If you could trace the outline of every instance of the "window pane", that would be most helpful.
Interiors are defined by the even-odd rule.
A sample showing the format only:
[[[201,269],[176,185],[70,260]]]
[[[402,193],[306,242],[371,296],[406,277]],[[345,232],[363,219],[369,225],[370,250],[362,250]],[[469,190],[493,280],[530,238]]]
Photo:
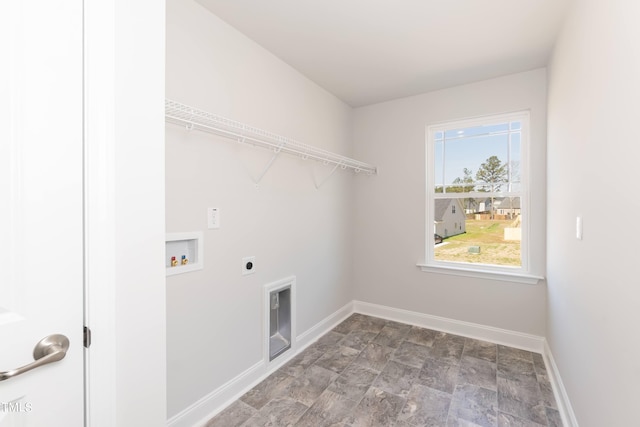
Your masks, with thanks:
[[[477,137],[446,141],[445,150],[445,184],[453,184],[465,179],[465,169],[467,169],[469,178],[473,181],[477,180],[476,175],[482,162],[489,157],[494,154],[497,148],[494,143],[486,143],[487,138]],[[502,143],[504,149],[500,150],[506,156],[506,138]]]
[[[434,200],[434,218],[435,260],[442,261],[473,263],[521,267],[521,220],[520,197],[509,197],[493,198],[482,198],[454,199],[448,198]],[[443,242],[438,243],[441,237]]]
[[[444,192],[455,193],[475,191],[516,191],[509,184],[509,179],[514,177],[510,174],[509,165],[514,161],[519,162],[520,156],[520,135],[509,131],[509,123],[453,129],[444,132],[446,139],[435,142],[435,148],[436,192],[440,193]]]
[[[435,142],[434,149],[434,172],[435,180],[436,192],[442,192],[442,187],[444,183],[443,173],[444,169],[444,160],[443,156],[444,144],[441,140],[440,142]],[[440,191],[437,189],[440,188]]]
[[[509,184],[506,190],[509,191],[521,191],[521,132],[515,132],[510,135],[509,154],[509,163],[508,180]]]

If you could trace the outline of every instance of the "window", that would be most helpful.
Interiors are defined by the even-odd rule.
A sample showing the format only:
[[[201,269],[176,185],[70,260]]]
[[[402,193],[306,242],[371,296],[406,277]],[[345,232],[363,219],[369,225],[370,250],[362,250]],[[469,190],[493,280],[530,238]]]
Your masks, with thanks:
[[[529,116],[528,111],[459,121],[430,126],[427,130],[427,227],[426,270],[433,268],[527,276],[529,272],[528,257],[527,208],[528,196],[528,144]],[[433,234],[444,237],[442,244],[434,245]]]

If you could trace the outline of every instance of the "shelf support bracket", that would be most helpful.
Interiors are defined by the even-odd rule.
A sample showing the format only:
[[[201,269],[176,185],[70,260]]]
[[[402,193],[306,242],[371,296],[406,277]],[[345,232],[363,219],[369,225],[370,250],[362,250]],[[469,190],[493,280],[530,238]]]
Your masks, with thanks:
[[[277,149],[273,150],[275,151],[273,155],[269,161],[267,163],[260,174],[259,175],[254,181],[255,184],[258,185],[272,165],[281,152],[282,148],[281,144]]]
[[[336,163],[335,165],[327,176],[326,176],[319,182],[314,182],[315,186],[316,189],[320,189],[320,187],[326,183],[336,171],[341,164],[342,163]]]

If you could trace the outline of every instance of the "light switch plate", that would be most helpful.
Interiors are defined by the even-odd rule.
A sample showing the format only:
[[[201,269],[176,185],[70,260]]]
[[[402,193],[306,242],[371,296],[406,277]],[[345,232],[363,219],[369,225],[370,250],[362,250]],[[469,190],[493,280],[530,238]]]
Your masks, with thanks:
[[[220,228],[220,209],[215,207],[209,207],[207,211],[208,227],[210,229],[216,229]]]
[[[576,219],[576,237],[578,240],[582,240],[583,238],[583,223],[582,218],[581,216],[577,216]]]

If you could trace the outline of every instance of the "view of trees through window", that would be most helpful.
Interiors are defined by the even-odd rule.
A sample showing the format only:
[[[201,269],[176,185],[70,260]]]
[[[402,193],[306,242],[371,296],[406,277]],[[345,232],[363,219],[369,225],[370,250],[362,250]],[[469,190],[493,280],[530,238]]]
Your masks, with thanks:
[[[433,158],[430,201],[433,211],[434,243],[433,260],[440,261],[522,267],[522,199],[523,183],[521,177],[523,118],[515,116],[507,120],[485,124],[432,130],[430,135]]]

